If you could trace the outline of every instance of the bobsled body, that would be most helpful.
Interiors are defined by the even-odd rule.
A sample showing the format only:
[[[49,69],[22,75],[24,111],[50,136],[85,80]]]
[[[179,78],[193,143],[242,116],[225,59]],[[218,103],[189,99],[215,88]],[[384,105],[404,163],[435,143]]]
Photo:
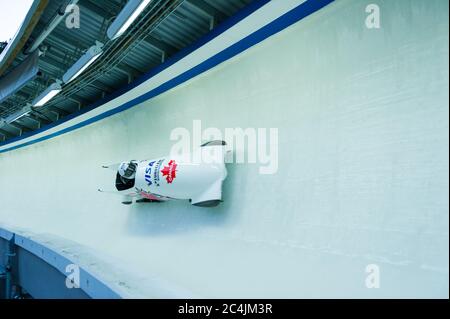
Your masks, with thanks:
[[[202,206],[215,206],[222,201],[222,184],[227,175],[224,158],[225,156],[225,143],[221,141],[213,141],[203,145],[191,154],[185,154],[178,156],[168,156],[147,160],[137,161],[135,179],[124,185],[117,172],[116,181],[116,190],[125,197],[123,202],[128,204],[132,202],[132,198],[141,199],[145,199],[148,201],[164,201],[173,199],[186,200],[190,200],[193,205]]]

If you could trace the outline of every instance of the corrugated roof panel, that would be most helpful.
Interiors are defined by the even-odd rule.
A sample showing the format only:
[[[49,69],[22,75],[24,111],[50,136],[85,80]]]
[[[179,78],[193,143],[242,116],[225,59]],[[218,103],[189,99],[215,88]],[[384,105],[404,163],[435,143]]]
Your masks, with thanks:
[[[221,12],[226,14],[227,16],[231,16],[235,14],[239,9],[247,5],[253,1],[249,0],[202,0],[204,1],[213,7]]]
[[[151,45],[144,41],[139,45],[139,46],[130,52],[125,60],[126,64],[144,73],[149,70],[153,67],[161,62],[162,56],[161,52],[152,47]]]
[[[156,7],[161,9],[158,23],[150,27],[133,31],[133,36],[139,35],[143,41],[134,42],[138,45],[125,46],[120,43],[131,37],[129,33],[111,43],[106,37],[106,31],[113,18],[125,6],[126,0],[79,0],[79,5],[81,17],[79,29],[68,29],[64,22],[60,23],[43,43],[48,49],[38,62],[43,75],[25,87],[19,92],[0,105],[0,117],[13,114],[44,90],[47,85],[62,77],[67,70],[97,40],[105,43],[105,54],[78,79],[63,87],[63,91],[43,107],[38,110],[50,119],[56,119],[52,110],[55,106],[70,113],[78,109],[76,100],[85,105],[97,100],[105,93],[110,93],[142,74],[147,72],[162,62],[162,50],[170,55],[191,44],[210,31],[211,25],[211,13],[220,17],[222,21],[253,1],[251,0],[159,0]],[[53,18],[60,7],[69,0],[51,0],[30,37],[30,44],[37,37]],[[145,20],[145,11],[140,20],[134,23],[137,25],[148,25],[150,20]],[[17,65],[26,55],[20,54],[12,64]],[[166,16],[160,14],[169,8],[173,11]],[[148,6],[149,13],[153,6]],[[107,63],[102,63],[103,58]],[[62,116],[65,111],[60,111]]]

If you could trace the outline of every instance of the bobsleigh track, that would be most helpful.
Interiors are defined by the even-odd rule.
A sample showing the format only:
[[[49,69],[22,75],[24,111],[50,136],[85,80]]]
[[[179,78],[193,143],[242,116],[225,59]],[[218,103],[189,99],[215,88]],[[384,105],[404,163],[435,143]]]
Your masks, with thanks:
[[[334,1],[295,18],[282,15],[303,2],[289,0],[284,12],[263,12],[264,6],[254,13],[281,30],[263,37],[267,30],[254,33],[235,29],[234,35],[222,34],[231,41],[245,39],[224,58],[195,74],[197,62],[185,58],[175,63],[156,85],[151,78],[128,93],[109,102],[102,112],[125,105],[119,112],[101,118],[100,111],[82,115],[86,125],[62,124],[67,130],[60,134],[57,126],[22,145],[20,141],[0,147],[0,227],[47,241],[99,276],[124,297],[285,298],[343,298],[448,297],[449,228],[448,71],[448,10],[441,10],[442,1],[377,1],[383,12],[383,27],[376,30],[365,28],[365,3],[355,0]],[[268,149],[277,150],[277,170],[272,174],[260,174],[261,163],[229,163],[223,191],[224,202],[213,208],[195,207],[186,202],[144,203],[122,206],[120,196],[98,193],[97,188],[114,185],[114,173],[100,167],[124,160],[154,158],[168,154],[175,141],[170,139],[173,129],[184,128],[191,132],[199,122],[203,129],[213,127],[224,133],[227,128],[277,128],[277,144],[272,143]],[[176,68],[186,68],[194,73],[164,90],[138,98],[176,76]],[[366,279],[371,265],[376,265],[380,273],[380,289],[367,289]],[[214,39],[190,54],[217,58]],[[238,27],[250,19],[251,15],[233,27]]]

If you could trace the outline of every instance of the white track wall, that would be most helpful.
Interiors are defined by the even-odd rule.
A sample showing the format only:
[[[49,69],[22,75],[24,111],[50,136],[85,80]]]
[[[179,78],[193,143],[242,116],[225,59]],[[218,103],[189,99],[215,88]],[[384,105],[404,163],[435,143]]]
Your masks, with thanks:
[[[0,154],[0,223],[65,237],[115,258],[128,271],[119,275],[136,296],[159,296],[157,287],[146,281],[146,277],[159,278],[180,288],[180,296],[215,297],[448,297],[449,226],[448,179],[448,1],[376,1],[381,10],[381,30],[365,28],[365,1],[340,0],[208,72],[170,91],[131,109],[70,133],[20,149]],[[171,130],[177,127],[191,128],[194,119],[202,120],[203,128],[279,128],[279,170],[275,175],[259,175],[257,164],[230,164],[224,191],[225,202],[217,208],[196,208],[184,202],[122,206],[118,196],[97,193],[97,188],[109,183],[113,188],[113,176],[100,166],[128,159],[150,158],[168,153],[174,142],[169,139]],[[366,289],[367,264],[378,264],[381,274],[380,289]]]

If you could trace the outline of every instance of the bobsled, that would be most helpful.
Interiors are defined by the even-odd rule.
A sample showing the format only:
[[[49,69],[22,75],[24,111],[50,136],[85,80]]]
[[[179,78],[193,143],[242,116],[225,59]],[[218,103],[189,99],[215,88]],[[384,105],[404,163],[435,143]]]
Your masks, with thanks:
[[[148,160],[132,160],[116,164],[104,165],[102,168],[116,170],[115,189],[110,191],[98,189],[102,193],[114,193],[122,195],[122,203],[127,204],[147,202],[162,202],[170,200],[187,200],[193,205],[203,207],[215,207],[222,201],[222,185],[227,175],[225,163],[226,145],[225,141],[210,141],[202,145],[192,153],[161,157]],[[123,178],[123,166],[132,167],[131,178]]]

